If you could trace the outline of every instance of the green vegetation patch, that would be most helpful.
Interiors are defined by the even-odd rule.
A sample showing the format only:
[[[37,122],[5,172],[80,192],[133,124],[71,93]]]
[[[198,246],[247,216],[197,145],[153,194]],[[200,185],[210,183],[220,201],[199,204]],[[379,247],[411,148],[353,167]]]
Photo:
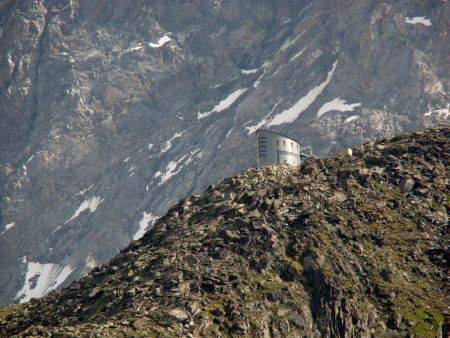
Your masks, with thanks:
[[[408,323],[414,324],[409,330],[413,333],[421,337],[435,337],[439,329],[444,322],[444,316],[440,313],[434,310],[428,309],[416,309],[409,312],[403,313],[404,317],[410,322]]]
[[[374,245],[370,242],[366,240],[365,240],[363,244],[363,248],[365,253],[369,254],[373,252],[375,250]]]
[[[0,318],[2,318],[7,316],[15,312],[23,306],[22,304],[15,304],[17,305],[12,305],[8,307],[4,308],[0,308]]]

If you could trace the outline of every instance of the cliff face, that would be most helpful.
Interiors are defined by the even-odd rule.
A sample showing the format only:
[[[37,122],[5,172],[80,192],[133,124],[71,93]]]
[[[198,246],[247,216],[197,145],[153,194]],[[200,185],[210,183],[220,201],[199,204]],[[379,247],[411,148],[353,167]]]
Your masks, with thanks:
[[[65,285],[111,257],[132,240],[138,238],[179,199],[235,173],[251,167],[254,162],[254,130],[265,124],[300,141],[305,151],[323,155],[334,149],[420,127],[449,122],[449,54],[448,31],[449,3],[444,1],[300,1],[288,0],[228,1],[58,0],[5,0],[0,5],[0,304],[22,301],[39,296],[58,286]]]
[[[66,337],[98,334],[102,336],[164,336],[221,337],[241,335],[255,337],[342,337],[346,336],[369,337],[417,336],[422,337],[446,337],[449,333],[446,299],[449,295],[446,274],[448,268],[450,189],[448,170],[450,163],[450,128],[441,126],[355,149],[355,156],[308,159],[300,168],[281,165],[249,170],[208,188],[205,193],[183,199],[155,224],[154,228],[121,252],[109,263],[93,270],[90,274],[60,291],[55,291],[42,299],[0,310],[0,334],[8,336],[44,336],[51,333]]]

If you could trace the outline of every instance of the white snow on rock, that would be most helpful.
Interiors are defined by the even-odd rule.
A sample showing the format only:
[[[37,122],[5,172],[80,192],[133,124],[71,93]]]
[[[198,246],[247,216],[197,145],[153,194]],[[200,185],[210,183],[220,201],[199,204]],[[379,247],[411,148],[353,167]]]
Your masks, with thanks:
[[[190,164],[193,160],[202,158],[203,154],[203,151],[200,149],[202,148],[197,148],[189,153],[189,157],[188,158],[183,164],[183,166]]]
[[[64,282],[74,269],[70,266],[65,266],[63,267],[57,264],[49,263],[27,262],[26,257],[22,258],[22,263],[27,264],[27,268],[24,285],[21,290],[19,290],[15,297],[15,300],[19,300],[20,304],[28,301],[32,298],[38,298],[43,296],[55,289]]]
[[[150,143],[149,145],[148,143],[148,149],[149,151],[152,150],[153,146],[154,148],[154,144]]]
[[[291,62],[295,60],[300,57],[307,48],[308,47],[304,47],[301,51],[297,52],[293,57],[290,57],[292,58],[288,61]]]
[[[267,61],[265,62],[264,62],[261,68],[263,69],[263,72],[259,77],[254,83],[253,86],[254,88],[258,88],[262,81],[262,79],[265,75],[267,71],[267,69],[271,67],[272,62]]]
[[[83,196],[83,195],[94,187],[94,185],[90,185],[90,186],[80,191],[77,195]]]
[[[228,108],[234,103],[235,103],[238,98],[248,90],[246,89],[242,89],[242,88],[237,90],[232,93],[226,98],[218,103],[211,111],[202,113],[198,111],[198,119],[206,118],[208,116],[215,112],[220,112]]]
[[[179,161],[170,161],[166,168],[164,172],[160,171],[157,172],[154,177],[156,178],[160,177],[161,179],[160,183],[158,185],[160,186],[177,174],[178,174],[182,167],[178,167],[179,164],[181,160]],[[186,156],[186,155],[181,159],[183,160]]]
[[[345,124],[355,120],[359,118],[360,117],[356,115],[352,115],[354,116],[351,116],[346,119],[345,119],[343,123]]]
[[[228,138],[231,134],[234,129],[234,127],[233,127],[229,129],[225,137],[225,139],[229,139]]]
[[[139,224],[139,228],[138,230],[133,237],[133,240],[137,240],[141,238],[145,233],[146,231],[151,229],[151,228],[154,224],[159,218],[160,217],[155,216],[151,213],[143,212],[143,217],[140,221]]]
[[[158,42],[154,43],[151,42],[149,43],[144,42],[144,43],[139,42],[135,43],[137,42],[132,43],[130,47],[124,50],[121,54],[122,55],[127,53],[136,52],[143,50],[143,49],[148,47],[155,48],[157,49],[162,47],[168,43],[172,41],[172,40],[169,36],[165,35],[159,39]]]
[[[280,103],[281,103],[283,99],[280,99],[273,107],[270,113],[265,116],[260,122],[255,125],[247,127],[245,127],[246,132],[247,130],[248,135],[250,135],[255,132],[259,129],[267,125],[269,117],[275,110]]]
[[[65,224],[76,218],[84,211],[89,209],[91,213],[95,212],[99,205],[104,201],[101,197],[95,196],[94,196],[89,199],[83,201],[79,207],[73,215],[73,216],[66,221]]]
[[[284,43],[281,47],[279,51],[284,51],[288,49],[298,41],[302,36],[305,32],[305,30],[304,29],[301,33],[292,40],[289,40]]]
[[[172,142],[176,139],[180,137],[184,134],[185,131],[180,132],[182,133],[176,133],[172,138],[165,142],[161,149],[160,154],[162,154],[168,151],[172,146]]]
[[[333,65],[332,69],[328,73],[326,80],[322,83],[312,89],[303,97],[299,100],[290,108],[276,115],[266,124],[270,127],[271,126],[280,125],[286,123],[291,123],[295,121],[300,115],[302,113],[311,105],[327,86],[331,80],[334,73],[337,65],[337,60]]]
[[[267,124],[267,119],[265,118],[255,125],[249,127],[245,127],[245,128],[247,131],[248,135],[250,135],[255,132],[259,129]]]
[[[48,292],[55,289],[63,283],[75,269],[75,268],[68,265],[69,266],[65,266],[61,269],[59,265],[57,271],[54,278],[52,278],[52,282],[51,282],[47,292]]]
[[[158,171],[154,176],[155,178],[159,178],[161,179],[157,186],[162,185],[174,176],[178,174],[183,168],[184,166],[189,164],[196,159],[200,159],[202,157],[203,153],[200,148],[198,148],[181,157],[178,161],[170,161],[166,167],[164,171]]]
[[[15,224],[13,221],[12,223],[6,224],[4,229],[5,230],[1,232],[0,235],[0,236],[7,232],[10,229],[15,226]]]
[[[241,73],[246,75],[253,74],[258,72],[260,68],[254,68],[256,69],[252,69],[244,70],[246,69],[241,69]]]
[[[137,44],[125,50],[125,53],[139,51],[143,49],[145,47],[140,43]]]
[[[340,112],[352,111],[357,107],[361,106],[361,103],[347,104],[345,100],[343,100],[340,98],[335,98],[335,99],[331,101],[324,104],[319,110],[317,114],[317,118],[321,117],[323,115],[328,112],[333,111],[342,111]]]
[[[157,43],[150,43],[149,46],[153,48],[160,48],[164,46],[166,44],[172,41],[172,39],[166,35],[162,36]]]
[[[416,17],[408,18],[410,17],[405,17],[405,22],[409,24],[421,24],[427,26],[432,26],[431,20],[426,18],[422,16],[423,17]]]

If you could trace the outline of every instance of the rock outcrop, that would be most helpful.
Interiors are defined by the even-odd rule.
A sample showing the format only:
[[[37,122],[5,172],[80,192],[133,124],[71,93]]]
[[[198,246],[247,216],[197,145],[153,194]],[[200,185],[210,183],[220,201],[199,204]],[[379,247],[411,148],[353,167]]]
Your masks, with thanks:
[[[322,156],[341,147],[351,147],[369,140],[393,136],[400,132],[449,122],[449,33],[450,2],[435,0],[424,1],[312,0],[178,0],[0,0],[0,305],[23,301],[69,283],[95,266],[108,260],[141,234],[181,198],[204,190],[207,186],[251,167],[255,161],[254,130],[267,123],[271,129],[299,140],[305,151]]]
[[[205,193],[183,199],[155,224],[154,228],[125,249],[108,263],[92,270],[90,274],[60,291],[54,291],[42,299],[0,310],[0,336],[67,337],[92,336],[219,337],[238,336],[259,337],[447,337],[449,333],[447,299],[449,295],[447,279],[449,248],[450,176],[450,127],[440,127],[420,131],[354,149],[354,156],[337,156],[321,159],[309,157],[300,168],[281,165],[251,169],[207,189]]]

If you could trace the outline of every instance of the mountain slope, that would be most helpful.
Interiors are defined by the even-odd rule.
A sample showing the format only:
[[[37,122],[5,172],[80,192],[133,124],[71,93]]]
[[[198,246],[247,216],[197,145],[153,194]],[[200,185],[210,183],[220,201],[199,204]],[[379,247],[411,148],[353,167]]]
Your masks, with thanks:
[[[180,199],[254,165],[254,130],[267,123],[272,129],[298,139],[306,152],[324,155],[337,148],[359,144],[370,139],[392,136],[402,131],[449,122],[449,2],[439,0],[423,1],[319,1],[275,0],[241,1],[182,0],[178,1],[110,0],[89,1],[83,0],[6,0],[0,6],[0,304],[25,301],[68,283],[114,255],[134,238],[138,237]]]
[[[252,169],[208,188],[204,194],[188,197],[169,210],[142,239],[132,243],[111,261],[63,290],[53,292],[44,298],[0,311],[0,334],[45,336],[49,332],[65,336],[95,335],[108,336],[237,336],[302,336],[313,337],[334,336],[389,337],[396,336],[445,337],[449,334],[448,315],[445,300],[449,295],[446,277],[449,244],[448,227],[450,204],[449,168],[450,127],[438,127],[357,148],[353,157],[310,158],[299,168],[282,165]]]

